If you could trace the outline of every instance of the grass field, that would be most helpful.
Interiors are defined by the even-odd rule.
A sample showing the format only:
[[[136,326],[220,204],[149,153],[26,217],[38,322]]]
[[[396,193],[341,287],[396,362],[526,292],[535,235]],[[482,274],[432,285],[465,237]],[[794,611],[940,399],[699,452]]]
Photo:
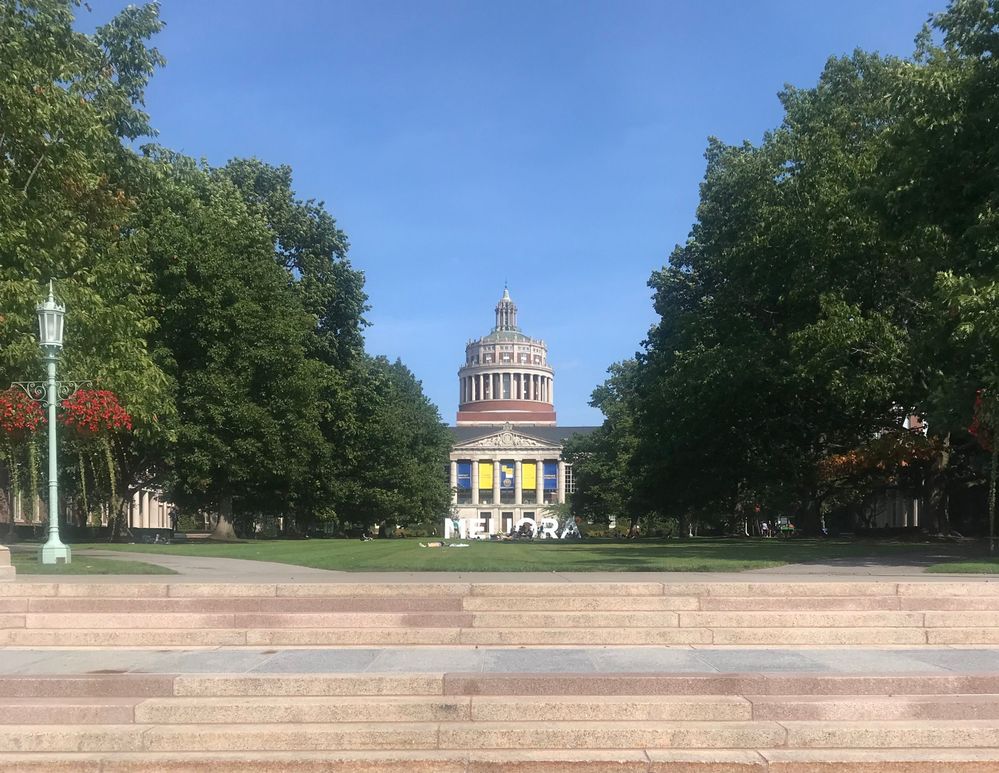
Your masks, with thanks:
[[[978,560],[943,562],[933,565],[927,568],[927,572],[940,573],[998,574],[999,572],[999,559],[984,559]]]
[[[297,540],[253,541],[229,544],[208,542],[177,545],[123,545],[95,544],[75,546],[77,550],[87,547],[104,550],[232,558],[269,561],[333,570],[370,571],[740,571],[802,562],[854,558],[860,560],[902,562],[916,553],[926,563],[971,559],[974,548],[948,543],[903,543],[825,539],[821,540],[799,539],[786,540],[697,538],[680,541],[639,540],[635,541],[591,540],[583,542],[502,542],[472,541],[467,548],[421,548],[419,539],[374,540],[366,543],[355,540]]]
[[[138,561],[111,559],[74,555],[70,564],[47,565],[39,563],[35,551],[27,552],[19,551],[12,553],[11,560],[19,575],[136,575],[177,574],[172,570],[153,564]]]

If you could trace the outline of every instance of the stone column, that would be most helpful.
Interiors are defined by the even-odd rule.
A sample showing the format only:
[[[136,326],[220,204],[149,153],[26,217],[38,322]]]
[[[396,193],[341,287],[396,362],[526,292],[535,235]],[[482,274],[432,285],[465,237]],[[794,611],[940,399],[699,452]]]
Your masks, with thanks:
[[[536,466],[536,506],[540,508],[544,503],[544,459],[539,457],[535,460]]]
[[[500,464],[499,460],[493,460],[493,497],[494,505],[498,507],[500,503],[501,496],[500,495]]]
[[[137,528],[141,526],[141,496],[139,492],[136,492],[133,496],[130,512],[129,525],[131,527]]]
[[[549,403],[554,404],[554,380],[555,379],[551,378],[549,388]]]
[[[514,501],[516,505],[522,505],[522,461],[518,458],[515,462],[515,496]]]
[[[566,500],[565,499],[565,464],[562,460],[558,460],[558,498],[557,500],[559,504],[564,504]]]
[[[145,528],[149,528],[152,526],[150,517],[151,503],[151,492],[145,491],[142,496],[143,510],[143,522]]]
[[[479,503],[479,471],[478,467],[479,463],[479,459],[471,459],[471,466],[472,504],[477,506]]]
[[[452,504],[457,504],[457,488],[458,484],[457,471],[457,461],[452,460],[450,464],[450,477],[452,493],[451,498]]]

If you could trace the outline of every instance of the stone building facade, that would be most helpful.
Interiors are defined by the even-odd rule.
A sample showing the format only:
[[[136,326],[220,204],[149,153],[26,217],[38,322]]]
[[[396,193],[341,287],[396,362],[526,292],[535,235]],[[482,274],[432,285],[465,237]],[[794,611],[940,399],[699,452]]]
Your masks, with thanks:
[[[536,522],[553,517],[556,506],[564,504],[573,487],[571,466],[561,459],[563,443],[574,434],[592,431],[593,427],[557,427],[554,403],[554,370],[549,364],[546,342],[526,336],[517,325],[517,309],[506,287],[495,310],[496,322],[492,332],[467,344],[464,363],[459,370],[459,406],[453,433],[454,443],[450,459],[450,483],[452,490],[452,509],[460,534],[455,535],[453,519],[446,519],[444,531],[446,537],[474,538],[510,532],[526,519]]]

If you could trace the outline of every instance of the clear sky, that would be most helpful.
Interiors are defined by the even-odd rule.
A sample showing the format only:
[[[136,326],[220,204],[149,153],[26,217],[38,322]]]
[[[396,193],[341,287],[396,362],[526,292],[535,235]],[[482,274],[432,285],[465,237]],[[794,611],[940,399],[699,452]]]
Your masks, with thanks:
[[[597,424],[601,415],[586,404],[610,363],[633,355],[653,321],[647,278],[686,237],[693,221],[708,135],[730,142],[757,141],[782,118],[776,95],[785,83],[811,87],[828,57],[861,48],[906,56],[921,25],[945,0],[605,0],[600,2],[557,0],[163,0],[161,12],[168,26],[155,42],[169,62],[152,81],[146,103],[163,145],[218,164],[239,155],[292,165],[300,197],[322,199],[351,239],[351,262],[365,273],[370,304],[367,350],[401,359],[413,370],[447,422],[453,424],[465,342],[489,332],[505,280],[518,307],[524,332],[547,341],[556,376],[556,406],[560,425]],[[80,9],[82,29],[108,19],[125,2],[89,0],[92,12]]]

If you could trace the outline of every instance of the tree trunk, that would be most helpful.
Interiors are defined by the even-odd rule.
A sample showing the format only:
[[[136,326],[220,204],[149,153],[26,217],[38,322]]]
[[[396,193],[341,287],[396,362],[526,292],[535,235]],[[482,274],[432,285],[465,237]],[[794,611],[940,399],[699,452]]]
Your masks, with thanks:
[[[132,493],[126,492],[125,498],[116,497],[109,501],[109,507],[111,510],[109,520],[109,534],[108,541],[112,543],[121,538],[127,536],[131,539],[132,535],[130,528],[131,519],[129,513],[130,504],[132,501]]]
[[[212,540],[229,541],[235,541],[237,538],[232,521],[232,495],[226,495],[220,498],[219,511],[216,527],[210,536]]]
[[[948,433],[941,438],[941,446],[934,456],[925,483],[928,524],[931,531],[938,534],[949,535],[951,531],[949,517],[949,496],[947,488],[949,463],[951,454],[950,439],[950,434]]]
[[[822,502],[818,495],[813,492],[805,501],[795,524],[795,530],[805,535],[813,536],[821,533],[821,506]]]
[[[991,456],[991,464],[988,494],[989,498],[988,506],[989,526],[989,554],[995,554],[995,541],[996,543],[995,530],[996,498],[997,473],[999,475],[999,444],[993,440],[993,446]]]
[[[691,521],[688,513],[684,512],[679,516],[678,523],[678,538],[688,538],[692,536],[691,529]]]

